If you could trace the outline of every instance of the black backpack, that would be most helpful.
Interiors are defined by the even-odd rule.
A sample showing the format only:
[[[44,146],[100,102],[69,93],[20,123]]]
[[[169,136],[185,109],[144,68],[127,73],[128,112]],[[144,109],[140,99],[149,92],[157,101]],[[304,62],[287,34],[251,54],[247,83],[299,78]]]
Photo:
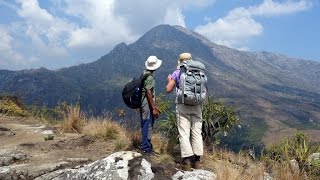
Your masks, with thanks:
[[[139,77],[141,78],[135,78],[131,81],[130,81],[125,85],[123,90],[122,92],[122,96],[124,101],[127,106],[133,109],[136,109],[141,107],[142,90],[144,85],[144,82],[148,76],[153,75],[149,73],[146,74],[143,74]]]

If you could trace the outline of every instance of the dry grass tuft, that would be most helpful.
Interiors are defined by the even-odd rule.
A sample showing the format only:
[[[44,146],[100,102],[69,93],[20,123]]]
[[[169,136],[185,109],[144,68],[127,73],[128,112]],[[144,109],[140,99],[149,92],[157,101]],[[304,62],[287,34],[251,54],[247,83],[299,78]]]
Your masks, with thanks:
[[[152,142],[153,148],[156,153],[165,154],[167,153],[168,139],[164,137],[159,133],[155,133],[151,135],[153,136],[152,137],[151,142]],[[142,141],[141,132],[140,130],[134,130],[136,131],[131,131],[127,133],[128,137],[130,137],[131,144],[131,148],[134,149],[139,149],[139,145],[140,146]]]
[[[119,123],[112,121],[111,117],[105,116],[107,117],[99,118],[89,118],[83,129],[83,133],[90,136],[94,137],[98,139],[103,139],[103,140],[112,142],[113,149],[116,151],[124,150],[127,149],[129,144],[130,144],[129,139],[126,135],[127,133],[126,129],[122,127]]]
[[[141,132],[140,130],[138,130],[134,131],[128,132],[128,137],[130,137],[131,144],[131,148],[134,149],[139,149],[139,147],[142,141]]]
[[[80,106],[72,106],[72,105],[67,107],[67,111],[63,120],[60,127],[61,128],[63,132],[70,133],[82,133],[83,128],[85,124],[85,116],[81,113]]]
[[[94,137],[106,140],[117,140],[123,137],[125,137],[126,130],[120,126],[120,124],[111,120],[111,118],[107,117],[103,117],[105,118],[94,118],[88,119],[87,124],[86,122],[85,126],[83,130],[83,133]]]
[[[121,138],[123,139],[116,140],[114,144],[114,149],[115,151],[119,151],[124,150],[128,148],[128,139],[126,138]]]
[[[246,155],[244,152],[236,153],[224,150],[216,150],[216,151],[209,153],[207,151],[202,159],[202,167],[213,172],[217,175],[217,180],[246,180],[267,179],[271,177],[278,180],[294,180],[307,179],[307,174],[300,171],[294,170],[287,164],[283,163],[279,163],[269,164],[269,169],[262,161],[256,161],[252,160],[250,156]],[[270,174],[266,173],[270,171]]]
[[[297,170],[294,170],[291,168],[289,164],[283,163],[285,164],[276,163],[272,165],[272,171],[274,175],[274,178],[277,179],[282,180],[286,180],[290,179],[291,180],[295,180],[308,179],[307,176],[307,174],[296,169]]]
[[[164,154],[168,153],[167,151],[168,143],[168,139],[164,137],[164,136],[159,133],[156,133],[152,135],[152,141],[151,141],[153,145],[154,151],[158,153]]]
[[[264,176],[265,168],[261,163],[257,163],[250,159],[251,158],[240,153],[238,154],[229,151],[223,150],[216,150],[210,153],[207,151],[202,159],[202,168],[215,172],[217,176],[217,180],[246,180],[263,179],[265,175]]]

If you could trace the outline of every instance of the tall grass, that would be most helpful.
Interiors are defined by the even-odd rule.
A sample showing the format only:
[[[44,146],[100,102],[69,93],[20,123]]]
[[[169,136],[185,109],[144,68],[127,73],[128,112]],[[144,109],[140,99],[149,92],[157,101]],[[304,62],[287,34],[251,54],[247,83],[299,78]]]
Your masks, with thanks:
[[[311,144],[309,139],[306,135],[301,132],[297,132],[293,137],[286,138],[279,143],[269,146],[263,154],[261,160],[266,163],[266,166],[274,169],[277,176],[290,176],[298,178],[308,175],[308,176],[313,177],[313,176],[318,177],[320,176],[320,160],[318,160],[311,158],[314,153],[320,153],[320,146]],[[278,170],[280,166],[282,170]]]
[[[83,130],[83,133],[91,136],[106,140],[115,140],[125,136],[126,131],[120,124],[113,121],[112,121],[111,117],[105,117],[101,118],[89,118],[86,123]]]
[[[61,128],[63,132],[72,133],[82,133],[83,128],[85,125],[86,118],[82,112],[81,113],[80,106],[78,105],[71,105],[69,106],[68,106],[62,122],[60,128]]]

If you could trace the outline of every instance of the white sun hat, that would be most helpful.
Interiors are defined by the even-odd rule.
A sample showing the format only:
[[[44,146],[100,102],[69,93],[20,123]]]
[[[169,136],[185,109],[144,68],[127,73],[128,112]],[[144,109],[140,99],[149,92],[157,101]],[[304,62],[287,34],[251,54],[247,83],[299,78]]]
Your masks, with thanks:
[[[147,70],[155,70],[161,66],[162,62],[162,60],[160,60],[155,56],[149,56],[145,63],[145,66]]]

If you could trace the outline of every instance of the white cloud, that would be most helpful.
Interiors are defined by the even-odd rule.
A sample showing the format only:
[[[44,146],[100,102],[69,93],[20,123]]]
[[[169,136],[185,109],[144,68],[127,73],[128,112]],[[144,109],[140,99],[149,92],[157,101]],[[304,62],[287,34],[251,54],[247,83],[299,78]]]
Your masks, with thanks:
[[[214,22],[210,22],[203,26],[197,26],[196,31],[204,35],[208,38],[214,42],[231,47],[239,42],[243,42],[249,38],[260,35],[262,33],[263,29],[262,25],[258,23],[251,18],[245,17],[239,17],[235,18],[230,16],[226,16],[228,17],[218,19],[218,20]]]
[[[283,3],[274,2],[273,0],[264,0],[264,2],[257,6],[252,6],[248,8],[239,7],[232,10],[224,17],[217,20],[213,22],[211,21],[204,25],[201,25],[195,28],[195,31],[209,38],[210,40],[219,44],[241,49],[251,38],[261,35],[263,32],[263,27],[261,23],[258,22],[253,18],[258,17],[263,17],[284,15],[291,14],[307,10],[312,6],[311,3],[305,0],[295,1],[290,0]]]
[[[214,0],[200,0],[195,2],[191,0],[186,1],[180,0],[176,1],[166,0],[159,1],[141,0],[132,1],[124,0],[94,1],[87,0],[77,4],[78,1],[74,0],[65,0],[65,5],[63,8],[64,12],[70,16],[77,17],[83,21],[76,30],[72,31],[68,43],[68,47],[73,48],[80,47],[95,46],[99,47],[103,46],[108,47],[114,46],[115,44],[123,41],[127,43],[131,43],[147,31],[157,25],[162,24],[178,25],[185,26],[184,16],[182,12],[183,9],[193,6],[197,8],[202,8],[214,2]]]
[[[68,47],[73,48],[91,47],[95,48],[104,46],[105,47],[109,47],[120,41],[130,42],[137,37],[132,34],[130,28],[126,26],[124,18],[120,17],[114,15],[114,0],[104,1],[92,1],[88,0],[78,4],[78,1],[72,0],[66,0],[65,12],[71,16],[77,17],[83,20],[83,25],[79,25],[75,30],[71,31],[71,33],[67,43]]]
[[[4,1],[0,0],[0,4],[9,7],[15,11],[18,18],[8,24],[8,34],[11,34],[11,47],[15,47],[15,51],[21,54],[20,58],[24,60],[26,65],[31,62],[53,68],[57,62],[64,62],[73,61],[65,64],[69,65],[81,61],[89,62],[96,59],[106,53],[117,44],[121,42],[131,43],[150,29],[155,26],[161,24],[168,24],[185,26],[185,21],[183,11],[186,10],[204,8],[216,1],[214,0],[178,0],[174,1],[168,0],[157,1],[143,0],[138,0],[134,1],[128,0],[82,0],[81,3],[77,0],[53,0],[44,2],[37,0],[28,0]],[[31,65],[25,67],[29,68],[34,65]]]
[[[184,15],[182,13],[181,9],[177,8],[171,8],[173,9],[168,8],[166,14],[164,18],[164,22],[165,24],[178,25],[185,27],[186,25],[185,26]],[[172,18],[173,17],[175,18]]]
[[[65,47],[65,38],[70,35],[71,31],[75,29],[74,25],[62,19],[55,17],[46,10],[41,8],[37,0],[30,0],[26,1],[22,0],[18,0],[19,5],[22,5],[17,9],[17,13],[24,21],[19,24],[19,30],[23,32],[30,43],[31,47],[26,47],[31,49],[28,55],[25,59],[30,59],[30,62],[35,62],[42,60],[50,60],[65,57],[67,53],[67,49]]]
[[[273,16],[290,14],[307,10],[307,9],[311,8],[312,5],[310,1],[302,0],[301,0],[297,2],[293,1],[288,1],[285,3],[279,3],[275,2],[272,0],[265,0],[262,4],[257,7],[252,7],[248,8],[248,10],[252,15],[259,16]]]
[[[13,39],[7,31],[6,29],[0,26],[0,66],[1,64],[0,69],[2,69],[2,67],[7,67],[13,65],[13,66],[17,65],[21,65],[23,63],[22,59],[23,60],[22,56],[14,50],[12,42],[13,42]]]

